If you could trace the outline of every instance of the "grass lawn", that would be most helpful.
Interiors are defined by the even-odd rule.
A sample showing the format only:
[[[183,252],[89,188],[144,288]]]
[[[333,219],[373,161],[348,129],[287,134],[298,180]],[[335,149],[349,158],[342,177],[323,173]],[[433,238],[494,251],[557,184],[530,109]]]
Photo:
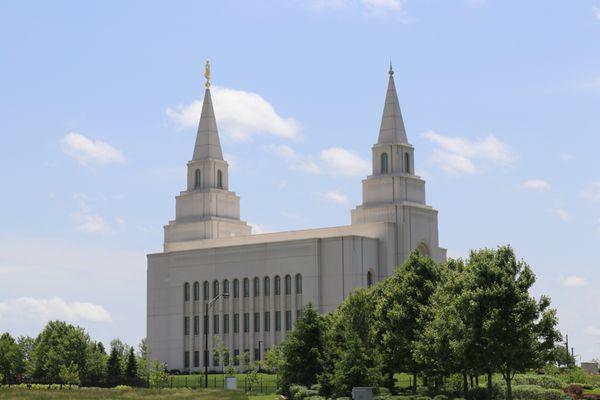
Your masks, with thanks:
[[[92,388],[85,388],[69,390],[57,390],[14,388],[8,388],[4,387],[0,389],[0,399],[23,400],[85,400],[108,399],[120,399],[135,400],[139,399],[150,400],[168,399],[187,400],[197,399],[202,400],[248,400],[248,397],[241,391],[230,391],[215,389],[200,390],[192,389],[114,389]]]
[[[280,396],[277,394],[271,394],[269,395],[255,395],[257,396],[252,395],[248,396],[248,400],[278,400]]]

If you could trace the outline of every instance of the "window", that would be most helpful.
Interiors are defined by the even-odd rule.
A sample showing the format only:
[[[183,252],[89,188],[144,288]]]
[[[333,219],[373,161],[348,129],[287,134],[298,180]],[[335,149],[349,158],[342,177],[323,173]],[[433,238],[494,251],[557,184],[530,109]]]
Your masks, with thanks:
[[[275,314],[275,330],[277,331],[281,331],[281,311],[276,311]]]
[[[206,314],[204,317],[204,330],[202,330],[206,333],[208,333],[209,327],[209,318]]]
[[[229,314],[224,314],[223,319],[223,332],[224,334],[228,334],[229,332]]]
[[[203,288],[204,300],[207,301],[209,300],[209,285],[208,281],[205,281],[203,284]]]
[[[189,351],[185,351],[184,354],[184,368],[189,369],[190,365],[190,356]]]
[[[233,284],[233,294],[234,298],[238,298],[239,296],[239,281],[238,279],[234,279]]]
[[[234,317],[233,321],[234,329],[234,333],[239,333],[239,314],[237,313],[235,313],[233,317]]]
[[[249,280],[248,278],[244,278],[243,285],[243,293],[244,297],[249,297]]]
[[[213,334],[219,334],[219,315],[214,315],[213,318]]]
[[[239,353],[239,349],[234,349],[234,355],[233,362],[234,360],[234,365],[237,366],[239,365],[239,357],[240,359]]]
[[[226,351],[223,354],[223,364],[224,366],[228,366],[230,364],[229,353],[230,352]]]
[[[195,189],[199,189],[201,186],[201,173],[200,169],[196,169],[195,172],[195,180],[194,187]]]
[[[199,282],[195,282],[194,285],[194,301],[199,301],[200,297],[200,287]]]
[[[249,332],[249,326],[250,320],[249,313],[244,313],[244,318],[243,325],[244,332]]]
[[[223,179],[222,172],[223,171],[219,170],[217,172],[217,187],[220,189],[224,188],[223,187]]]
[[[213,353],[213,366],[217,366],[218,367],[220,362],[219,357],[219,353],[215,350]]]
[[[200,331],[199,322],[199,316],[194,316],[194,335],[199,335]]]
[[[269,332],[270,330],[270,312],[265,312],[264,315],[264,330],[265,332]]]
[[[253,280],[253,295],[254,297],[258,297],[260,294],[260,282],[258,277],[255,277]]]
[[[302,314],[302,310],[300,309],[301,310],[297,310],[296,316],[296,320],[299,320],[297,319],[301,318]]]
[[[286,331],[288,331],[292,330],[292,311],[290,310],[286,310],[285,315],[285,327]]]
[[[190,320],[188,316],[185,316],[184,319],[184,335],[187,336],[190,334]]]
[[[260,348],[255,348],[254,351],[254,360],[256,361],[260,361]]]
[[[194,351],[194,368],[198,368],[199,366],[199,353],[201,352],[197,351]]]
[[[263,290],[264,296],[270,296],[270,278],[265,276],[263,286]]]
[[[372,273],[373,272],[369,271],[367,273],[367,287],[371,287],[373,283],[373,278]]]
[[[388,157],[387,153],[382,153],[380,159],[381,163],[380,168],[382,174],[387,173],[388,173]]]
[[[254,332],[260,332],[260,314],[259,312],[255,312],[254,315]]]
[[[410,174],[410,155],[407,153],[406,152],[404,157],[405,159],[405,172],[408,174]]]
[[[295,288],[296,294],[302,294],[302,276],[299,274],[298,273],[295,277]]]
[[[184,301],[189,301],[190,297],[190,286],[188,282],[186,282],[185,284],[184,282],[183,293],[184,297]]]
[[[281,290],[280,286],[281,286],[280,282],[280,278],[279,276],[275,276],[274,287],[275,295],[280,295]]]
[[[226,294],[230,294],[229,291],[229,282],[226,278],[223,282],[223,293]]]
[[[285,294],[287,295],[291,294],[291,277],[290,275],[286,275],[285,278]]]
[[[219,283],[216,279],[213,283],[213,298],[219,295]]]

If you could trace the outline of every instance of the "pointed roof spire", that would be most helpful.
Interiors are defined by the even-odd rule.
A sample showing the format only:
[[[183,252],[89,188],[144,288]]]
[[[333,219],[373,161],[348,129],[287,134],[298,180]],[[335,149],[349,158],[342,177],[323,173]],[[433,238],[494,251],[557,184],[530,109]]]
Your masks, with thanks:
[[[407,137],[398,99],[393,76],[394,72],[390,60],[389,79],[385,102],[378,140],[378,144],[382,144],[401,143],[408,144]]]
[[[206,79],[205,88],[205,94],[201,114],[195,145],[193,156],[193,160],[197,160],[209,158],[218,159],[223,159],[216,121],[213,108],[210,87],[210,65],[208,59],[206,62],[204,75]]]

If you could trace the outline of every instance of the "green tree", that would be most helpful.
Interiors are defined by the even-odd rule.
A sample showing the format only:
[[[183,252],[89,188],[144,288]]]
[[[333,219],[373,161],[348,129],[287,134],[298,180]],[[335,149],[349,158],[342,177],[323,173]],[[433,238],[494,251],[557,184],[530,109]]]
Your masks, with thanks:
[[[575,359],[572,355],[566,348],[563,344],[557,344],[554,348],[552,355],[552,361],[556,366],[560,367],[573,368],[576,364]]]
[[[27,336],[21,336],[17,338],[17,345],[18,345],[23,358],[23,373],[31,375],[33,368],[32,361],[32,355],[34,350],[35,344],[35,339],[31,337]]]
[[[157,360],[153,360],[149,373],[149,383],[151,387],[160,388],[165,387],[168,382],[168,376],[165,371],[165,367],[162,363]]]
[[[79,385],[80,381],[79,370],[77,364],[71,362],[68,367],[64,365],[60,365],[59,378],[62,384],[68,384],[70,388],[73,385]]]
[[[125,376],[128,380],[132,381],[133,380],[137,377],[138,369],[136,357],[133,347],[130,347],[127,357],[125,372]]]
[[[101,342],[90,342],[87,348],[86,355],[86,360],[87,372],[83,380],[84,384],[97,385],[106,380],[107,368],[107,356],[104,350],[104,348]]]
[[[225,363],[228,358],[228,351],[219,335],[213,335],[213,357],[218,360],[221,367],[221,372],[224,372]]]
[[[440,279],[439,268],[432,259],[414,251],[408,258],[403,265],[396,269],[393,275],[377,286],[378,298],[376,309],[377,318],[374,325],[376,334],[379,339],[378,348],[384,359],[384,372],[388,375],[387,380],[389,386],[393,382],[393,373],[398,372],[413,373],[414,390],[416,391],[416,380],[417,374],[422,368],[415,356],[414,351],[416,342],[427,323],[425,318],[428,305]]]
[[[138,349],[138,357],[137,361],[138,369],[138,377],[144,379],[148,379],[149,370],[150,366],[149,357],[149,350],[147,344],[146,338],[143,338],[140,342]]]
[[[282,366],[284,361],[283,354],[279,346],[273,346],[266,350],[264,357],[264,362],[263,364],[265,369],[269,372],[277,374],[280,370]]]
[[[3,333],[0,337],[0,372],[2,375],[3,383],[9,383],[20,373],[24,372],[25,364],[23,354],[17,342],[9,333]]]
[[[324,335],[326,328],[323,317],[313,308],[311,303],[303,309],[300,318],[296,321],[295,328],[281,345],[281,349],[283,356],[283,361],[278,376],[278,385],[284,394],[289,394],[290,386],[294,384],[309,386],[317,382],[317,378],[322,372],[321,358],[323,353],[324,341]]]
[[[120,361],[119,349],[116,347],[111,347],[111,351],[107,363],[107,380],[112,384],[118,384],[121,380],[122,376],[121,359]]]

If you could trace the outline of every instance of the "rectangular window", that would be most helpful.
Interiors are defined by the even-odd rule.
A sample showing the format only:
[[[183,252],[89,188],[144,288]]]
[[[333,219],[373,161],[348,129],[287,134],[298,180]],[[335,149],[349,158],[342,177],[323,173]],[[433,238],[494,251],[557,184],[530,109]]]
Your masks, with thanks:
[[[254,351],[254,360],[256,361],[260,361],[260,350],[259,348],[255,348]]]
[[[255,312],[254,315],[254,332],[260,332],[260,314],[259,312]]]
[[[200,351],[194,351],[194,367],[197,368],[199,367],[199,361],[200,363],[199,356]]]
[[[206,314],[204,317],[204,333],[209,333],[209,318]]]
[[[199,335],[200,332],[198,331],[200,330],[199,323],[199,316],[194,316],[194,335]]]
[[[237,366],[240,364],[240,360],[239,349],[234,349],[234,357],[233,362],[234,360],[234,365]]]
[[[264,330],[265,332],[269,332],[270,330],[270,312],[265,312],[264,315]]]
[[[281,311],[276,311],[275,314],[275,330],[277,331],[281,331]]]
[[[297,320],[301,317],[302,313],[302,310],[297,310],[296,316],[296,320]]]
[[[234,315],[233,325],[234,323],[234,333],[239,333],[239,315],[240,314],[236,313]]]
[[[223,319],[223,332],[224,334],[228,334],[229,332],[229,314],[224,314]]]
[[[249,328],[250,320],[249,313],[244,313],[244,320],[243,325],[244,323],[243,329],[244,327],[244,332],[249,332]]]
[[[184,354],[184,368],[189,369],[190,365],[190,355],[189,351],[185,351]]]
[[[220,361],[219,358],[219,353],[215,352],[213,354],[213,366],[219,366]]]
[[[285,316],[285,327],[286,331],[290,331],[292,328],[292,314],[291,310],[287,310]]]
[[[188,316],[184,317],[184,335],[186,335],[186,336],[190,334],[190,320]]]
[[[223,354],[223,365],[225,366],[229,366],[230,362],[229,355],[229,351],[225,351]]]
[[[214,315],[213,318],[213,334],[218,334],[219,332],[219,315]]]

